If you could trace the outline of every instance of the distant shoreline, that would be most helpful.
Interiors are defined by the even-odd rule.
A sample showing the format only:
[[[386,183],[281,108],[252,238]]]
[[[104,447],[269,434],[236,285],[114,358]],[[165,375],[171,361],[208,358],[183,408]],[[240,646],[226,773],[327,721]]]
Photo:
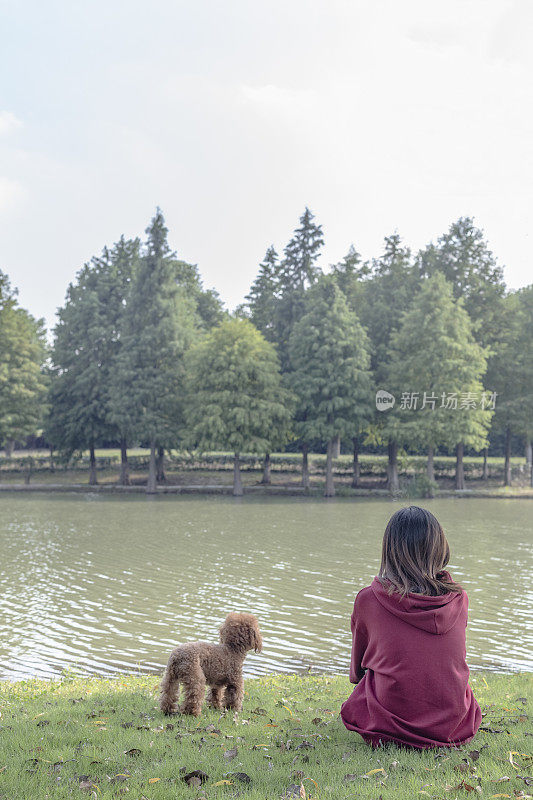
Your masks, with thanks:
[[[46,493],[117,494],[126,495],[135,494],[146,495],[146,489],[143,485],[126,486],[111,484],[90,485],[86,484],[40,484],[36,483],[4,484],[0,483],[0,493],[24,493],[33,492]],[[437,490],[434,498],[418,498],[423,499],[458,498],[465,499],[533,499],[533,490],[514,490],[512,487],[504,491],[497,489],[471,489],[459,490],[447,489]],[[243,486],[244,496],[268,496],[323,497],[323,490],[319,487],[306,490],[302,487],[266,486]],[[157,487],[155,492],[149,496],[173,494],[225,495],[233,496],[232,485],[163,485]],[[412,495],[401,493],[393,495],[386,489],[352,489],[344,487],[337,492],[336,497],[357,499],[362,498],[389,499],[413,499]],[[336,498],[324,498],[330,501]]]

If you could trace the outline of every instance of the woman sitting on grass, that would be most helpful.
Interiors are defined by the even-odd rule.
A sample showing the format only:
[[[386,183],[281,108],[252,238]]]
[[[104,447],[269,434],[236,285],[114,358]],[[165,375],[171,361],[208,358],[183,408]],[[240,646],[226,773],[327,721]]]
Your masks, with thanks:
[[[468,596],[444,568],[449,560],[449,547],[441,526],[435,517],[425,509],[412,506],[398,511],[391,517],[384,535],[380,570],[370,586],[364,588],[357,594],[351,619],[353,639],[350,673],[350,682],[358,684],[340,710],[345,727],[357,732],[372,746],[387,742],[419,748],[428,748],[463,744],[475,736],[481,721],[481,711],[468,683],[469,671],[466,661],[465,631],[467,623]]]

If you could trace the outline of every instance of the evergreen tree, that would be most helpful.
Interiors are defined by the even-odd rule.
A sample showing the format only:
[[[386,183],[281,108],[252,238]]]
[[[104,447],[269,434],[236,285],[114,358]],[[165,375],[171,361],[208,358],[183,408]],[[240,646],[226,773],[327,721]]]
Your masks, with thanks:
[[[275,349],[247,319],[228,319],[202,337],[191,349],[186,358],[187,370],[186,439],[190,446],[202,449],[229,449],[234,452],[234,495],[243,495],[240,471],[240,454],[244,452],[270,452],[273,443],[284,437],[290,422],[290,394],[282,387],[278,359]]]
[[[345,297],[351,310],[359,313],[359,307],[361,302],[364,289],[363,283],[368,279],[371,273],[371,267],[367,262],[363,263],[360,255],[352,244],[347,253],[341,261],[333,266],[331,274],[333,275],[338,285]]]
[[[326,497],[334,495],[332,460],[333,441],[337,436],[350,438],[362,430],[370,417],[371,385],[369,366],[369,345],[366,334],[355,314],[349,310],[347,303],[333,276],[322,276],[316,284],[308,290],[306,297],[306,312],[295,325],[289,341],[289,350],[291,370],[288,379],[297,399],[295,429],[304,446],[311,440],[317,439],[327,442]]]
[[[196,309],[198,326],[206,330],[213,328],[221,322],[225,315],[222,302],[218,293],[212,289],[204,289],[197,265],[190,264],[181,260],[175,260],[174,265],[177,284],[184,290],[189,298],[194,302]]]
[[[416,446],[428,448],[428,480],[434,482],[433,458],[436,447],[466,445],[479,449],[484,445],[492,413],[489,409],[480,407],[484,390],[481,381],[486,365],[484,352],[474,339],[471,322],[461,300],[454,300],[451,284],[447,282],[442,274],[436,274],[423,282],[408,311],[403,314],[400,328],[392,334],[387,374],[387,386],[397,399],[396,407],[383,413],[386,429],[392,429],[391,438]]]
[[[134,275],[130,295],[124,310],[122,344],[116,366],[113,387],[114,418],[120,414],[125,431],[133,431],[150,444],[150,456],[147,492],[152,493],[156,491],[156,452],[162,447],[171,447],[177,440],[183,415],[184,354],[192,340],[197,322],[197,316],[194,302],[176,280],[175,256],[168,246],[167,231],[162,212],[158,209],[147,230],[147,239],[144,251]]]
[[[447,232],[440,237],[436,245],[431,244],[419,253],[417,260],[421,278],[440,272],[452,284],[454,296],[463,298],[465,308],[473,323],[476,337],[483,346],[490,346],[498,339],[505,285],[503,279],[503,271],[496,261],[485,240],[483,232],[475,226],[472,217],[462,217],[452,224]]]
[[[300,227],[296,229],[284,252],[284,257],[279,267],[278,276],[277,302],[274,307],[274,340],[278,346],[283,372],[289,368],[288,342],[293,328],[304,312],[306,288],[314,284],[321,272],[317,264],[321,249],[324,243],[322,227],[314,222],[314,216],[307,207],[300,219]]]
[[[380,258],[373,260],[369,279],[363,282],[358,308],[361,322],[368,332],[371,345],[371,364],[376,388],[388,390],[387,383],[388,376],[387,365],[391,336],[400,328],[402,315],[409,307],[419,287],[419,277],[413,263],[410,249],[403,245],[399,235],[395,233],[385,238],[384,252]],[[385,430],[383,426],[385,421],[382,414],[375,414],[373,437],[376,442],[386,441],[388,454],[387,481],[390,490],[394,492],[398,490],[398,441],[395,437],[401,435],[401,428],[393,426],[390,418]]]
[[[523,436],[526,442],[530,442],[533,437],[533,359],[531,347],[533,332],[533,284],[507,296],[504,301],[503,312],[499,318],[500,329],[498,340],[493,346],[488,368],[488,385],[497,395],[494,423],[496,430],[504,432],[505,440],[504,485],[511,485],[511,441],[513,433]]]
[[[277,253],[274,246],[270,246],[267,250],[264,258],[259,268],[259,272],[246,298],[245,306],[249,313],[249,318],[254,325],[265,337],[270,342],[276,342],[276,332],[274,327],[275,309],[279,291],[279,262]]]
[[[16,296],[16,291],[12,290],[7,275],[0,271],[0,444],[4,445],[7,455],[11,454],[14,442],[36,433],[43,421],[47,384],[44,368],[47,351],[44,324],[44,319],[36,320],[25,310],[19,307]]]

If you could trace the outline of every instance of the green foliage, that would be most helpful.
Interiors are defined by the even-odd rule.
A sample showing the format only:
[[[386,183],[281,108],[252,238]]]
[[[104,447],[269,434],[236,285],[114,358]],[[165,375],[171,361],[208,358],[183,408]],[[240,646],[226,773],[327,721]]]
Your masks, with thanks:
[[[472,217],[462,217],[452,224],[447,232],[440,237],[436,245],[431,244],[419,253],[418,266],[421,278],[440,273],[452,284],[455,298],[463,298],[466,309],[474,325],[474,333],[482,345],[489,346],[498,340],[504,292],[503,272],[486,243],[483,232],[475,226]]]
[[[52,360],[50,402],[50,412],[46,426],[47,439],[58,449],[68,454],[117,436],[121,428],[113,416],[111,404],[112,381],[122,343],[122,326],[124,310],[139,254],[139,241],[121,238],[111,250],[104,248],[101,256],[95,257],[78,272],[75,282],[69,285],[65,306],[58,312],[59,320],[56,326]]]
[[[112,419],[129,433],[160,446],[169,446],[176,443],[183,414],[184,355],[191,343],[199,323],[196,305],[186,288],[191,279],[190,274],[184,286],[179,284],[175,256],[169,248],[163,215],[159,209],[147,229],[147,241],[133,278],[131,289],[123,313],[120,352],[116,360],[112,384]]]
[[[490,386],[498,393],[494,423],[499,430],[509,427],[514,432],[522,434],[531,441],[533,437],[533,353],[531,345],[533,338],[533,284],[507,296],[504,301],[503,310],[500,316],[500,327],[498,340],[494,345],[488,368]]]
[[[0,444],[10,441],[21,440],[31,434],[35,434],[42,425],[46,404],[47,381],[45,371],[45,362],[47,355],[44,320],[36,320],[25,310],[19,307],[15,293],[11,288],[8,277],[0,271]]]
[[[475,341],[470,320],[461,300],[454,300],[451,286],[441,274],[437,273],[423,282],[409,309],[402,315],[400,328],[392,334],[386,376],[386,388],[397,397],[396,407],[383,413],[386,434],[398,441],[420,446],[445,446],[452,447],[460,441],[477,450],[486,446],[486,437],[493,411],[480,407],[483,390],[482,379],[486,369],[485,351]],[[401,408],[402,393],[417,396],[417,409]],[[457,407],[446,408],[446,402],[450,394],[457,396]],[[462,406],[469,393],[475,398],[475,407]]]
[[[284,438],[290,421],[290,394],[282,387],[278,359],[275,349],[248,320],[231,319],[224,321],[195,344],[187,356],[187,380],[186,441],[190,446],[202,449],[217,448],[228,448],[233,451],[268,452],[273,446]]]
[[[369,368],[368,338],[356,315],[349,310],[347,303],[333,276],[323,276],[306,294],[305,313],[295,325],[289,341],[290,372],[288,380],[298,399],[297,403],[295,431],[303,443],[315,439],[328,441],[338,435],[344,438],[354,436],[362,430],[371,414],[371,380]]]
[[[347,798],[407,800],[428,794],[439,798],[477,795],[476,785],[487,798],[502,793],[516,798],[530,794],[526,781],[531,772],[529,709],[533,700],[531,674],[471,673],[470,682],[484,715],[482,729],[468,745],[446,750],[413,751],[390,744],[373,751],[358,735],[345,729],[337,712],[353,688],[344,675],[275,675],[246,680],[243,712],[235,715],[206,708],[201,718],[163,716],[157,705],[159,676],[120,676],[114,679],[78,677],[70,671],[59,681],[28,680],[15,683],[0,683],[0,703],[2,711],[0,746],[0,792],[11,800],[48,797],[53,800],[93,795],[104,800],[112,800],[122,795],[153,800],[241,797],[245,800],[277,800],[285,796],[339,800]],[[205,775],[203,787],[188,786],[183,776],[200,769]]]

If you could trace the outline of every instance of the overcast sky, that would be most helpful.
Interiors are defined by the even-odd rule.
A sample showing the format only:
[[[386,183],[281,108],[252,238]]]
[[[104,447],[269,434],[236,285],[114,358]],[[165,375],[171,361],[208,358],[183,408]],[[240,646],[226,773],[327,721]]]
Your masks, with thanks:
[[[0,0],[0,266],[20,290],[20,303],[52,324],[68,284],[85,261],[121,236],[142,235],[157,205],[161,206],[170,230],[170,242],[180,257],[198,265],[206,287],[216,288],[230,309],[244,299],[268,244],[283,249],[306,203],[323,226],[326,243],[323,266],[342,259],[352,241],[365,258],[380,255],[383,237],[396,229],[414,249],[437,237],[460,215],[473,215],[505,270],[508,286],[515,288],[533,281],[530,231],[533,226],[533,1],[525,0],[277,0],[259,3],[248,0],[124,0]]]

